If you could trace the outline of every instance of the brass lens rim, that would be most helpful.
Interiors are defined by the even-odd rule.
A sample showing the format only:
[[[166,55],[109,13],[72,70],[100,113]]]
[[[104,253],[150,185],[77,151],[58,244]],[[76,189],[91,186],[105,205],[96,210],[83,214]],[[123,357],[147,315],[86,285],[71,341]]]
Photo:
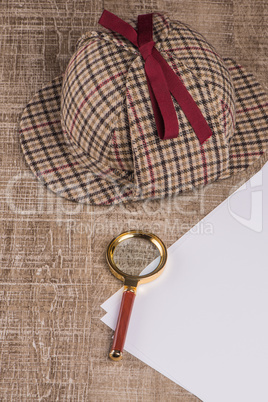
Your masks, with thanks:
[[[167,259],[167,251],[166,247],[160,238],[152,233],[147,232],[140,230],[131,230],[122,233],[113,239],[108,246],[106,254],[107,261],[110,269],[114,276],[121,280],[122,282],[126,282],[126,280],[130,280],[136,282],[139,284],[147,283],[159,277],[163,270],[165,266]],[[159,263],[155,269],[151,272],[147,274],[143,275],[130,275],[126,273],[118,268],[114,261],[114,253],[117,245],[125,240],[129,239],[134,237],[146,239],[154,244],[157,248],[160,254],[160,259]]]

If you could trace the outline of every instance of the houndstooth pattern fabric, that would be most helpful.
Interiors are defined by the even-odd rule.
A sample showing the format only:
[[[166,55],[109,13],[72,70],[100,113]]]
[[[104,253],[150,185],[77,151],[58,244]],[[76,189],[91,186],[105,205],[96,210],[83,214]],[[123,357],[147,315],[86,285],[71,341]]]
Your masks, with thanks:
[[[119,34],[91,32],[82,36],[78,42],[76,51],[71,59],[63,77],[58,77],[37,93],[25,109],[20,122],[21,145],[27,161],[36,176],[54,192],[73,201],[97,204],[109,204],[123,201],[156,198],[174,194],[227,177],[251,164],[265,151],[267,140],[268,118],[268,107],[267,96],[254,77],[230,59],[223,60],[201,35],[180,22],[171,22],[159,14],[154,14],[154,40],[157,48],[182,81],[194,99],[214,134],[201,145],[196,135],[177,102],[173,99],[179,123],[178,138],[167,140],[160,140],[157,132],[144,69],[144,62],[137,49]]]

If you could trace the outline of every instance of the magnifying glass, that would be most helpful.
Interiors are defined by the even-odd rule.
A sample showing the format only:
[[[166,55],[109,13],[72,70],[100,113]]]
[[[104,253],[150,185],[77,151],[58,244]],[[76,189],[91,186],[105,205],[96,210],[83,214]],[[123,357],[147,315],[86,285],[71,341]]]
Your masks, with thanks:
[[[106,257],[110,269],[113,275],[124,283],[124,289],[119,314],[112,344],[109,355],[112,360],[117,361],[121,360],[123,355],[123,350],[129,323],[137,288],[139,284],[147,283],[159,277],[163,270],[167,260],[167,249],[163,242],[154,234],[138,230],[133,230],[122,233],[111,241],[107,249]],[[115,262],[115,258],[116,248],[121,245],[121,243],[129,239],[134,239],[132,238],[145,240],[155,246],[160,256],[158,264],[152,271],[143,275],[136,275],[125,270],[121,270]],[[135,251],[136,256],[140,252],[140,248]]]

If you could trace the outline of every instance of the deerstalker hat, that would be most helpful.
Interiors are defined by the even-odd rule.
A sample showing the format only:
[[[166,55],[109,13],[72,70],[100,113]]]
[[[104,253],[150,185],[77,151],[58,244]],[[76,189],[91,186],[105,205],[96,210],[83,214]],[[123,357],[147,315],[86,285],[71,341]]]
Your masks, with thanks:
[[[263,88],[244,68],[231,59],[222,59],[204,37],[181,22],[173,21],[157,13],[138,16],[137,30],[111,13],[104,11],[99,22],[110,31],[85,33],[79,40],[74,53],[63,76],[58,77],[39,91],[25,108],[20,121],[20,136],[22,149],[33,173],[51,190],[61,196],[73,201],[94,204],[109,204],[149,198],[158,198],[179,193],[229,176],[246,168],[265,152],[268,135],[268,100]]]

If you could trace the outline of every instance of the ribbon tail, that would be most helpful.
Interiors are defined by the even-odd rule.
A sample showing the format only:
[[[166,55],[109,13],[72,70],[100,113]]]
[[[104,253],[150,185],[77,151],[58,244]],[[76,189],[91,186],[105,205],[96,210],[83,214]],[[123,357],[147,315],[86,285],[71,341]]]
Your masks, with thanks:
[[[137,36],[137,32],[136,31],[132,26],[121,19],[114,14],[106,10],[104,10],[98,22],[101,25],[106,28],[118,33],[122,35],[126,38],[136,46],[138,46]]]
[[[177,138],[179,131],[179,127],[177,115],[175,109],[166,80],[161,67],[157,61],[155,60],[153,56],[149,56],[146,60],[145,65],[145,69],[150,96],[157,128],[158,134],[161,139],[166,139]]]
[[[201,145],[210,137],[213,133],[205,118],[197,105],[189,92],[180,78],[176,74],[159,52],[154,48],[153,51],[153,56],[160,64],[167,81],[168,86],[170,91],[174,97],[177,101],[189,122],[198,138]]]

